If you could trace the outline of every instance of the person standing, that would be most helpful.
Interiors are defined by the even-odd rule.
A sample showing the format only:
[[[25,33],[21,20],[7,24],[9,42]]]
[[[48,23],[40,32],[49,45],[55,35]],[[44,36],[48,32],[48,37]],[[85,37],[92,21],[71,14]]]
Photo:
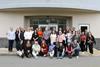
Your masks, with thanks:
[[[19,28],[20,32],[16,30],[16,45],[18,45],[17,52],[16,54],[21,57],[24,58],[24,32],[25,32],[24,28],[20,27]],[[17,43],[17,41],[18,41],[18,42]]]
[[[41,28],[39,28],[37,32],[38,36],[38,41],[39,45],[41,45],[43,37],[43,32]]]
[[[67,38],[67,42],[72,42],[72,31],[70,29],[66,35],[65,35]]]
[[[62,59],[64,57],[64,53],[65,49],[63,44],[64,36],[62,32],[60,30],[59,32],[59,36],[58,34],[57,40],[58,44],[56,45],[57,49],[57,57],[58,59]]]
[[[80,46],[81,50],[83,53],[83,55],[85,50],[86,52],[86,41],[87,37],[85,33],[86,32],[82,32],[80,36]]]
[[[50,44],[52,44],[56,45],[57,41],[57,36],[56,31],[53,30],[51,33],[50,38]],[[57,56],[57,47],[55,46],[54,52],[54,56]]]
[[[21,28],[20,26],[20,39],[21,51],[23,49],[24,45],[24,32],[25,32],[24,28]]]
[[[95,38],[94,37],[91,32],[89,32],[87,38],[87,45],[89,48],[90,55],[91,54],[93,54],[93,45],[96,44]]]
[[[13,46],[15,38],[15,31],[14,33],[13,28],[10,28],[10,30],[7,34],[8,42],[9,42],[8,51],[11,52],[13,51]]]
[[[21,47],[20,42],[20,32],[19,28],[17,28],[15,34],[15,38],[16,46],[16,50],[19,51],[20,49],[20,45]]]
[[[47,28],[45,28],[45,30],[43,34],[43,38],[48,46],[50,43],[50,37],[51,31]]]
[[[52,42],[55,46],[56,44],[57,36],[55,31],[52,31],[51,35],[50,36],[50,42],[52,45]]]
[[[72,42],[74,42],[74,40],[77,40],[78,44],[80,40],[80,38],[79,40],[80,35],[78,31],[74,31],[73,34],[72,38]]]
[[[38,41],[38,35],[36,29],[32,35],[32,41]]]
[[[31,44],[32,33],[30,29],[31,28],[27,28],[27,29],[24,33],[24,40],[25,38],[23,48],[24,49],[24,53],[26,57],[30,57],[30,56],[32,53],[32,42]]]

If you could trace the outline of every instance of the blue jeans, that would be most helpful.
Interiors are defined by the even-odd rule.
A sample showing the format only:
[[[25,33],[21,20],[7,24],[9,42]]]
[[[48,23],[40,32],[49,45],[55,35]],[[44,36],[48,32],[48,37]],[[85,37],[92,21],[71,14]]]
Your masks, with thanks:
[[[79,56],[79,52],[80,50],[79,49],[75,49],[75,56]]]
[[[62,59],[63,58],[65,53],[64,54],[64,50],[63,52],[59,51],[57,51],[57,59]]]
[[[9,45],[8,49],[11,53],[13,49],[13,46],[14,40],[9,40]]]

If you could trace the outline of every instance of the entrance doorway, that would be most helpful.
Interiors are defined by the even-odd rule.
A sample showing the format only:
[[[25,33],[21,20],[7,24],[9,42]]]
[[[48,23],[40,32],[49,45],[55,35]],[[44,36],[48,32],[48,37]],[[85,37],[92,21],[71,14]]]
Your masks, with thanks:
[[[41,27],[44,32],[45,28],[50,28],[48,29],[53,30],[55,28],[57,32],[58,30],[58,25],[56,24],[43,24],[45,25],[41,24],[37,26],[39,26],[40,29]]]
[[[86,25],[81,24],[80,26],[79,24],[79,30],[80,28],[81,32],[85,32],[90,30],[89,26],[90,28],[89,24],[84,24]]]
[[[60,28],[65,29],[67,27],[72,27],[72,17],[70,16],[25,16],[25,24],[26,28],[28,26],[33,27],[33,29],[35,29],[39,27],[43,27],[42,28],[44,31],[45,27],[49,27],[52,31],[53,28],[55,28],[57,32],[59,27]]]

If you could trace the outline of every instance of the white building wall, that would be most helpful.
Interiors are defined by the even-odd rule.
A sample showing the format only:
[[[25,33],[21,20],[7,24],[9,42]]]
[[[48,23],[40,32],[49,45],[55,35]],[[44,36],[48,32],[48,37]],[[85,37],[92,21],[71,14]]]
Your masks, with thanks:
[[[74,14],[70,13],[58,13],[60,12],[56,13],[51,13],[47,12],[47,13],[44,12],[40,13],[42,12],[38,13],[39,12],[33,13],[12,13],[6,12],[8,13],[3,12],[5,13],[0,13],[0,37],[6,37],[6,34],[10,27],[13,27],[14,29],[14,30],[18,27],[20,27],[18,26],[24,27],[24,16],[28,16],[32,15],[30,16],[39,15],[49,15],[64,16],[72,16],[73,18],[73,23],[72,21],[74,28],[75,26],[77,30],[79,28],[79,24],[90,24],[90,30],[96,38],[100,38],[100,34],[99,36],[100,30],[99,31],[100,23],[99,25],[100,21],[100,14],[93,13],[95,14],[91,13],[90,14],[84,13],[83,14],[77,13],[72,13]]]
[[[73,18],[73,26],[74,26],[78,29],[79,29],[79,25],[82,24],[89,24],[90,26],[90,30],[96,38],[100,38],[100,33],[99,35],[100,31],[99,29],[100,27],[100,14],[83,14],[79,15],[74,15]]]
[[[6,37],[6,34],[10,28],[10,27],[14,28],[14,30],[19,26],[23,26],[24,24],[23,25],[24,19],[23,21],[23,16],[19,15],[20,14],[8,13],[0,13],[0,37]]]

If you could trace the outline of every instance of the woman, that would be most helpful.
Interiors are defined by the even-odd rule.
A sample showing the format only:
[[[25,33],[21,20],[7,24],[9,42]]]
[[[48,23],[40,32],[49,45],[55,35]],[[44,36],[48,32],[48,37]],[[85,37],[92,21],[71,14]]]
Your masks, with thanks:
[[[15,38],[15,31],[14,33],[13,28],[10,28],[10,30],[7,34],[9,44],[8,51],[11,52],[13,51],[13,46]]]
[[[57,52],[57,56],[60,56],[58,55],[59,51],[58,49],[62,47],[63,46],[64,48],[63,40],[64,42],[64,37],[65,37],[63,33],[60,31],[59,30],[59,35],[57,37],[57,42],[56,47],[57,51],[55,52]],[[63,44],[62,45],[62,46],[59,45]],[[60,52],[61,54],[61,51]]]
[[[32,51],[33,49],[32,54],[34,57],[34,58],[38,58],[38,56],[37,56],[39,53],[41,48],[37,41],[35,41],[35,42],[32,46]]]
[[[39,28],[37,32],[38,36],[38,41],[39,45],[41,45],[43,37],[43,33],[41,28]]]
[[[66,48],[66,51],[69,58],[72,58],[73,52],[73,47],[72,43],[68,42],[68,44]]]
[[[93,54],[93,44],[97,44],[96,43],[95,39],[91,32],[89,32],[87,38],[87,45],[89,48],[90,55],[91,54]]]
[[[80,36],[80,47],[83,54],[84,54],[84,51],[86,51],[86,41],[87,37],[85,33],[86,32],[82,32]]]
[[[45,41],[46,40],[43,40],[41,45],[41,49],[40,53],[44,56],[47,56],[48,52],[48,46]]]
[[[49,46],[49,52],[50,58],[53,58],[55,51],[55,46],[52,42]]]
[[[65,35],[67,38],[67,42],[72,42],[72,31],[70,29],[66,35]]]
[[[74,31],[73,34],[72,38],[72,42],[74,42],[74,40],[78,40],[76,41],[79,42],[79,37],[80,35],[78,31]]]
[[[24,32],[25,32],[24,28],[21,28],[20,26],[20,42],[21,46],[23,46],[24,40]]]
[[[32,35],[32,41],[38,41],[38,35],[36,29]]]
[[[20,27],[19,29],[20,29],[19,35],[20,41],[20,48],[17,52],[17,55],[23,58],[24,58],[24,47],[25,49],[24,44],[24,34],[25,30],[24,29]]]
[[[47,28],[45,28],[45,30],[43,34],[43,38],[48,46],[50,43],[50,37],[51,31]]]
[[[78,59],[79,55],[80,48],[79,44],[77,40],[74,40],[73,44],[73,48],[74,54]]]
[[[31,55],[32,53],[32,42],[31,44],[32,32],[30,30],[30,28],[29,28],[25,31],[24,36],[24,48],[23,46],[24,50],[24,53],[26,57],[28,57],[30,53]]]
[[[15,34],[16,48],[18,52],[19,51],[21,46],[20,43],[20,38],[19,34],[20,36],[20,32],[19,28],[17,28]]]
[[[51,36],[50,34],[50,39],[51,43],[52,45],[52,43],[56,45],[56,42],[57,36],[55,32],[56,31],[52,31]]]
[[[58,43],[63,43],[64,38],[65,38],[64,34],[60,31],[59,32],[59,36],[58,34],[57,39]]]
[[[58,45],[57,50],[57,59],[62,59],[64,57],[65,51],[64,45],[60,42]]]

